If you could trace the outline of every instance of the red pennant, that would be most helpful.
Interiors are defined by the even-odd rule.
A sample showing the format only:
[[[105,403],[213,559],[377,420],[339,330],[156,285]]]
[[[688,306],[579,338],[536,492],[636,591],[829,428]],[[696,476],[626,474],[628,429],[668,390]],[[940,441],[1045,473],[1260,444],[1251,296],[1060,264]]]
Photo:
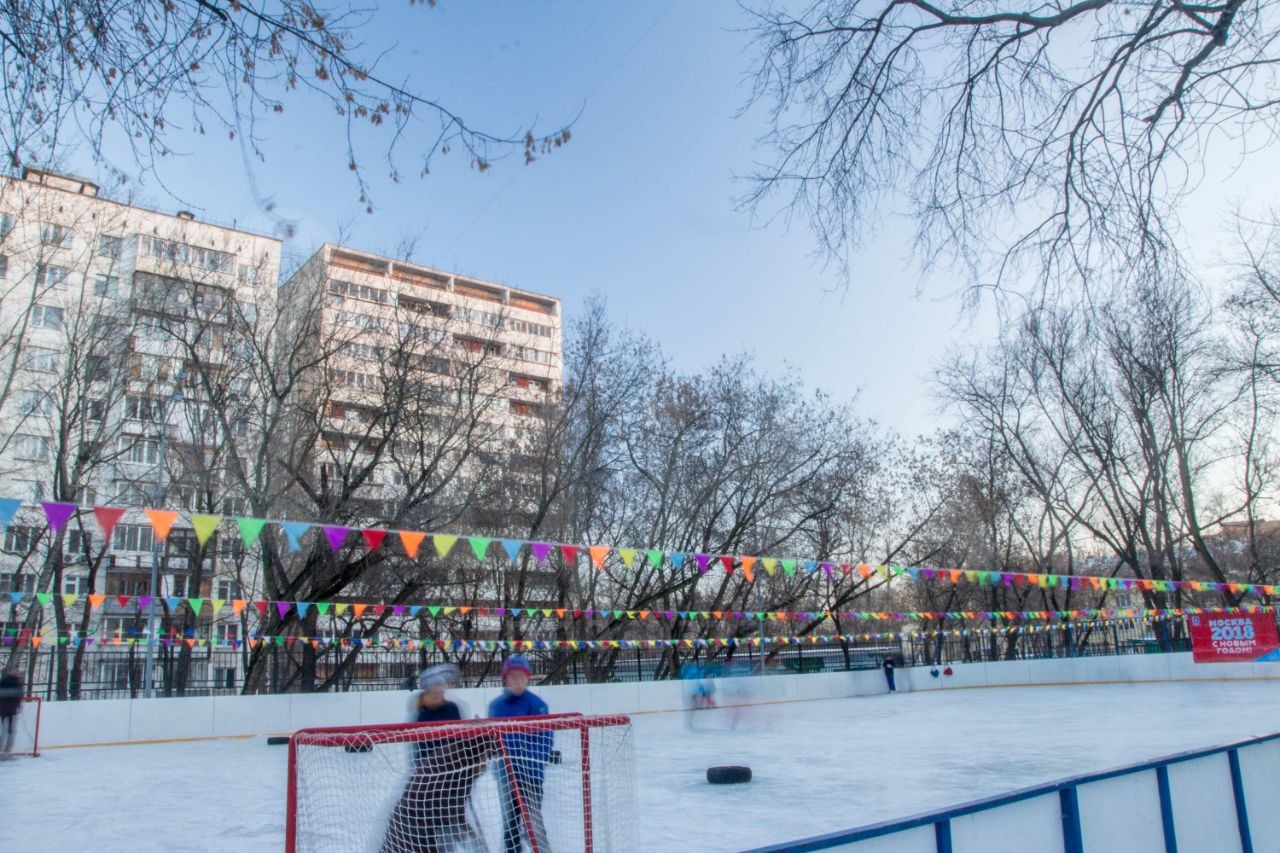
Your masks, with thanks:
[[[122,595],[115,597],[120,607],[123,608],[127,606],[131,599],[131,597],[127,595]]]
[[[93,511],[96,519],[102,531],[105,540],[110,540],[115,526],[125,512],[124,508],[102,506],[100,507],[94,506]]]
[[[253,601],[254,605],[261,616],[266,617],[268,606],[268,601]]]
[[[381,615],[386,611],[386,606],[382,604],[378,604],[373,607],[374,615]]]
[[[367,546],[372,550],[378,549],[387,535],[387,531],[379,529],[362,529],[361,533]]]
[[[727,574],[732,574],[734,567],[735,558],[732,556],[720,556],[720,560]]]
[[[571,565],[576,563],[577,556],[580,550],[580,547],[575,545],[562,545],[561,549],[564,560]]]

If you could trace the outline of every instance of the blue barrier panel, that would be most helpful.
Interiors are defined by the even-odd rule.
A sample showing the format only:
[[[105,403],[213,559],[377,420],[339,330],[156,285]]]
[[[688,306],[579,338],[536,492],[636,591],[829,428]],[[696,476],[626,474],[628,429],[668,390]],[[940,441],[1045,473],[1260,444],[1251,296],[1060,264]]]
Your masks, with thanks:
[[[934,826],[937,853],[952,853],[951,821],[962,816],[998,809],[1033,798],[1057,793],[1062,807],[1063,848],[1068,853],[1084,853],[1081,829],[1081,817],[1077,791],[1082,786],[1117,777],[1154,772],[1158,786],[1164,845],[1167,853],[1178,853],[1168,770],[1169,766],[1225,753],[1229,760],[1240,844],[1243,853],[1254,853],[1248,822],[1245,786],[1240,767],[1239,752],[1252,746],[1280,739],[1280,732],[1216,747],[1188,752],[1113,770],[1073,777],[1044,785],[983,799],[936,811],[783,843],[754,848],[744,853],[801,853],[839,848],[930,825]]]

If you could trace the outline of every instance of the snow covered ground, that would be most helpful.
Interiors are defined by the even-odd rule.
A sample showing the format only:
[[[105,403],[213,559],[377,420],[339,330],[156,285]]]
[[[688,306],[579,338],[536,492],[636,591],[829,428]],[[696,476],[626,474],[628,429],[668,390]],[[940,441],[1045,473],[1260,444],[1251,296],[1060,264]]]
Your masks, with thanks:
[[[639,786],[637,851],[731,851],[916,813],[1047,781],[1280,730],[1280,682],[1205,682],[958,690],[781,704],[740,711],[698,711],[692,730],[684,713],[634,716]],[[163,850],[276,851],[282,848],[286,750],[258,739],[50,750],[39,758],[0,763],[0,851],[158,851]],[[705,768],[714,764],[749,764],[756,775],[751,784],[719,787],[705,783]]]

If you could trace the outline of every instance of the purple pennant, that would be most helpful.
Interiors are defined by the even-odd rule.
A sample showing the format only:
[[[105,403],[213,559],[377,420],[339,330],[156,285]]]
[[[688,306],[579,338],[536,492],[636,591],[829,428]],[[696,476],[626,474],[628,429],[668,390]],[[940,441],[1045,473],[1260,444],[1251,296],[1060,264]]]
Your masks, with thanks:
[[[699,572],[702,573],[706,573],[711,559],[710,555],[704,554],[695,554],[695,559],[697,563]]]
[[[76,503],[42,502],[42,506],[51,528],[55,531],[61,530],[76,511]]]
[[[403,615],[406,609],[404,605],[393,605],[393,612],[395,616],[399,616]]]
[[[507,612],[507,608],[496,608],[494,612],[498,616],[505,616]]]
[[[829,579],[832,578],[833,568],[833,564],[830,562],[822,562],[821,567],[824,572]]]
[[[324,525],[323,529],[331,549],[335,554],[339,551],[343,545],[350,531],[347,527],[336,525]]]
[[[277,601],[276,605],[280,618],[284,619],[288,612],[291,606],[291,602],[285,601]]]
[[[140,611],[147,611],[154,599],[150,596],[142,595],[137,597],[137,603]]]
[[[551,543],[541,542],[532,542],[528,544],[538,563],[545,563],[553,547]]]

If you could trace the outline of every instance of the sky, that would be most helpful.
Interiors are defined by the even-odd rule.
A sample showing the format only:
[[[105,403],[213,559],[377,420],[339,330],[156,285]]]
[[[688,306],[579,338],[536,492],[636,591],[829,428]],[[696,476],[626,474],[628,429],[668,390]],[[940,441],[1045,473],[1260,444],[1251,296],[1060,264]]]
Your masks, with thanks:
[[[814,256],[814,243],[803,223],[753,216],[739,205],[754,165],[769,155],[757,142],[766,128],[762,109],[746,111],[754,58],[745,13],[734,2],[442,2],[434,8],[386,0],[364,27],[362,56],[382,55],[378,71],[440,101],[478,126],[495,132],[552,131],[574,117],[571,143],[527,168],[514,157],[481,174],[457,156],[435,161],[430,175],[420,179],[411,137],[398,162],[403,179],[392,183],[382,155],[387,133],[364,134],[361,155],[375,211],[367,214],[348,164],[345,138],[330,106],[303,99],[288,100],[285,115],[264,125],[263,162],[247,161],[240,146],[219,136],[171,135],[181,153],[144,182],[145,197],[163,209],[190,208],[203,218],[271,233],[285,217],[296,229],[284,250],[302,256],[340,235],[356,248],[389,253],[406,237],[418,239],[413,261],[560,297],[569,324],[592,293],[605,296],[612,316],[659,341],[677,370],[698,371],[728,353],[751,352],[765,371],[793,368],[804,384],[857,403],[858,413],[906,434],[925,434],[949,420],[931,395],[927,377],[949,348],[992,338],[998,329],[993,312],[964,313],[958,294],[964,282],[943,272],[924,282],[911,256],[912,224],[887,210],[845,279]],[[1219,229],[1233,205],[1275,195],[1278,179],[1234,170],[1230,152],[1218,162],[1189,218],[1193,229]]]

